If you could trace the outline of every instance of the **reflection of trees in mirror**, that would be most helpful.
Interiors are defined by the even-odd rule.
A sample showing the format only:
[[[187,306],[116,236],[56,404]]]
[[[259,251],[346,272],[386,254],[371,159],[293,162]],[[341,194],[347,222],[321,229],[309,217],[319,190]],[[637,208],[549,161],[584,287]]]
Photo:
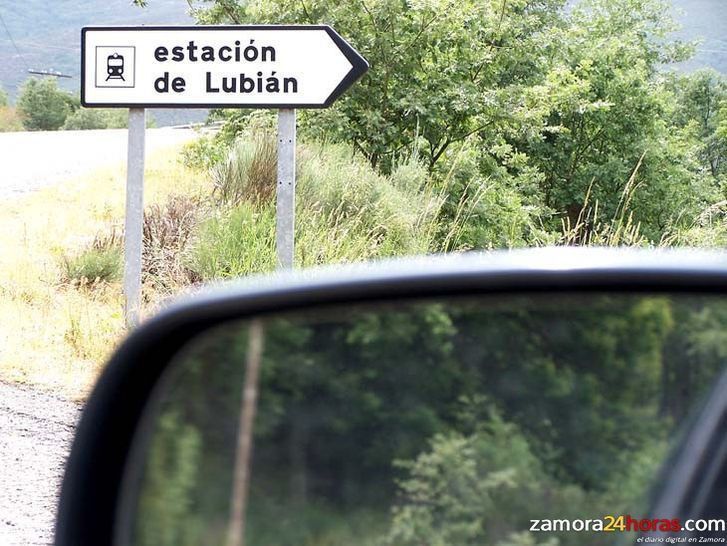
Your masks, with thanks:
[[[718,299],[652,296],[542,296],[392,305],[282,316],[265,320],[246,540],[246,546],[275,545],[467,545],[498,546],[612,544],[614,533],[528,533],[529,519],[590,519],[608,514],[643,513],[644,495],[688,411],[713,382],[727,353],[727,305]],[[248,340],[248,324],[239,322],[220,327],[191,342],[168,372],[146,461],[134,527],[134,545],[225,545]]]

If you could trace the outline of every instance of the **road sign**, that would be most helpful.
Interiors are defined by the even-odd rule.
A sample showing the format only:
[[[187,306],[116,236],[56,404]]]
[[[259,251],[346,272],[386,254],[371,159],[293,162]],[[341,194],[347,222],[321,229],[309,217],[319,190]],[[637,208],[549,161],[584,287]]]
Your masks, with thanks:
[[[81,50],[81,104],[87,107],[129,107],[129,124],[124,279],[125,315],[127,327],[135,327],[140,320],[145,123],[145,107],[186,108],[202,107],[279,108],[278,139],[278,165],[276,241],[279,266],[284,269],[293,267],[294,249],[296,108],[326,108],[369,69],[366,60],[331,28],[325,25],[254,25],[250,26],[193,26],[87,27],[82,29]]]
[[[368,69],[368,63],[328,25],[281,26],[275,25],[246,26],[87,27],[82,30],[82,69],[81,102],[86,107],[126,107],[130,108],[171,107],[323,108],[329,106]]]

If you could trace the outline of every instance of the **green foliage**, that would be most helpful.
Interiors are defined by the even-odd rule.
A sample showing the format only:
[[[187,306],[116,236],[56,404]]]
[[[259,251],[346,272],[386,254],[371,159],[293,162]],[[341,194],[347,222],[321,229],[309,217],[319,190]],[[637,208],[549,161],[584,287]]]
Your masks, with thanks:
[[[437,223],[441,200],[440,193],[431,188],[424,167],[414,160],[398,165],[389,177],[379,174],[349,148],[341,145],[322,148],[313,146],[306,149],[300,156],[298,199],[297,210],[300,218],[299,255],[300,264],[307,266],[335,262],[359,261],[390,256],[425,253],[437,250]]]
[[[560,484],[545,472],[541,462],[518,427],[504,421],[494,408],[486,419],[478,419],[475,431],[469,434],[454,432],[438,434],[430,442],[430,447],[413,460],[398,463],[406,472],[406,478],[399,481],[399,502],[394,506],[391,527],[386,544],[400,546],[412,546],[424,543],[434,546],[447,546],[453,544],[480,544],[484,546],[505,546],[515,544],[540,544],[544,546],[557,546],[562,543],[553,537],[542,542],[529,541],[518,530],[529,529],[531,519],[543,519],[547,513],[561,518],[573,510],[573,502],[579,505],[579,517],[601,516],[598,512],[590,514],[593,508],[584,503],[586,495],[576,487]]]
[[[382,173],[389,173],[407,157],[417,157],[430,172],[444,195],[439,238],[441,248],[497,248],[539,244],[672,244],[706,208],[723,199],[727,120],[723,77],[709,71],[689,76],[665,73],[664,67],[690,57],[694,47],[671,38],[675,25],[664,0],[587,0],[568,10],[560,0],[456,2],[446,0],[348,3],[314,0],[293,5],[283,0],[267,0],[251,3],[216,0],[194,12],[200,23],[253,22],[330,23],[347,37],[371,63],[370,72],[329,110],[302,113],[301,132],[305,139],[348,142]],[[252,123],[248,112],[220,111],[214,115],[227,121],[220,140],[229,143]]]
[[[562,0],[540,0],[534,3],[518,0],[504,3],[498,0],[456,2],[449,0],[406,2],[372,2],[367,4],[321,1],[293,4],[280,0],[268,0],[249,4],[217,1],[211,9],[197,11],[198,18],[205,23],[226,21],[265,23],[329,23],[349,39],[371,63],[372,70],[331,109],[305,116],[311,133],[330,135],[353,144],[374,166],[381,165],[387,172],[400,156],[417,149],[426,165],[433,166],[452,145],[509,117],[508,111],[523,85],[541,70],[540,63],[531,52],[546,50],[547,44],[542,43],[545,29],[554,22]]]
[[[610,489],[603,492],[588,490],[577,484],[555,479],[543,466],[543,459],[520,428],[505,421],[495,408],[490,408],[485,416],[478,416],[473,429],[470,433],[452,432],[438,434],[430,442],[430,447],[412,460],[398,463],[407,473],[399,482],[399,501],[393,506],[391,527],[386,544],[401,546],[425,544],[440,546],[454,544],[479,544],[485,546],[535,545],[552,546],[579,546],[586,540],[592,545],[611,544],[610,539],[601,532],[575,534],[568,532],[544,534],[544,542],[534,542],[535,533],[518,532],[529,528],[533,519],[600,519],[604,514],[635,509],[634,501],[644,496],[658,469],[665,447],[663,443],[655,443],[640,451],[630,453],[628,461],[624,461],[624,472]]]
[[[3,108],[8,106],[9,105],[9,101],[7,93],[0,86],[0,108]]]
[[[484,546],[572,546],[612,544],[610,533],[553,532],[534,542],[527,538],[531,519],[602,519],[605,514],[645,514],[647,493],[681,426],[720,375],[727,352],[727,307],[713,298],[560,294],[499,298],[485,297],[315,310],[263,318],[264,349],[261,364],[247,535],[251,543],[291,546],[296,544],[413,545],[480,544]],[[249,356],[249,322],[226,323],[191,342],[180,358],[160,403],[159,416],[171,416],[200,435],[199,450],[192,455],[200,481],[179,499],[194,508],[182,514],[177,503],[167,499],[140,513],[139,522],[162,518],[177,536],[194,536],[197,543],[221,544],[226,529],[246,361]],[[153,463],[156,474],[142,490],[150,496],[170,471]],[[154,442],[167,443],[164,418],[158,422]],[[166,499],[164,490],[152,494]]]
[[[536,137],[521,141],[521,147],[544,177],[539,189],[546,206],[559,211],[574,225],[589,191],[592,200],[598,202],[602,217],[615,218],[622,193],[632,175],[636,173],[636,183],[642,187],[635,200],[635,218],[652,237],[663,231],[669,220],[691,205],[689,195],[693,179],[688,171],[678,171],[671,167],[684,157],[676,152],[680,135],[664,124],[667,99],[658,82],[657,68],[660,64],[682,59],[686,53],[683,47],[668,42],[668,34],[674,27],[662,0],[634,1],[591,0],[580,4],[573,10],[571,24],[557,38],[559,45],[554,62],[542,82],[529,90],[527,106],[536,112],[545,113],[542,129]]]
[[[547,211],[538,200],[530,197],[522,190],[535,188],[542,177],[523,163],[518,168],[519,172],[513,176],[507,170],[507,164],[522,163],[523,158],[508,146],[500,146],[492,152],[502,159],[490,161],[485,169],[487,174],[483,176],[480,161],[480,151],[474,140],[470,138],[458,151],[455,156],[443,160],[434,178],[442,178],[440,185],[444,201],[439,222],[441,231],[438,235],[443,250],[512,248],[538,244],[547,237],[540,225],[542,215],[547,215]]]
[[[77,111],[67,117],[62,129],[71,130],[79,130],[102,129],[106,128],[106,121],[102,112],[99,110],[80,108]]]
[[[727,247],[727,201],[720,201],[702,211],[692,224],[681,229],[673,236],[673,244],[680,246],[694,247],[721,248]]]
[[[335,262],[344,262],[399,255],[424,253],[438,249],[439,215],[442,199],[438,192],[430,188],[426,170],[415,161],[400,164],[389,177],[377,173],[349,148],[341,145],[322,147],[312,145],[303,147],[298,158],[296,262],[305,266]],[[275,215],[273,202],[276,174],[276,158],[274,145],[268,137],[262,136],[251,142],[238,141],[231,147],[228,157],[214,167],[215,194],[222,211],[202,226],[196,247],[193,267],[202,278],[209,279],[243,275],[274,269]]]
[[[354,513],[344,512],[326,504],[303,503],[296,506],[280,503],[278,499],[273,499],[260,492],[250,508],[248,529],[246,535],[246,544],[273,544],[277,546],[319,545],[324,546],[350,545],[363,546],[382,546],[379,538],[388,522],[386,516],[378,511],[363,509]],[[291,513],[295,513],[295,517],[291,517]]]
[[[701,70],[689,75],[669,78],[669,86],[678,107],[672,113],[675,124],[692,135],[699,144],[696,152],[700,163],[707,166],[711,175],[719,182],[724,182],[727,174],[727,133],[724,132],[727,109],[727,83],[724,76],[712,70]]]
[[[275,217],[274,208],[268,207],[257,211],[249,203],[244,203],[230,211],[217,215],[202,225],[194,248],[190,266],[202,279],[208,280],[242,276],[258,272],[272,271],[276,266],[275,245]]]
[[[57,130],[62,127],[68,115],[72,112],[75,101],[71,95],[59,89],[55,80],[50,78],[42,79],[31,78],[26,81],[22,88],[16,105],[23,116],[23,125],[28,130]]]
[[[127,116],[125,111],[120,109],[90,109],[79,107],[66,118],[63,129],[68,130],[84,130],[99,129],[122,128],[127,127]]]
[[[134,542],[142,546],[191,546],[198,543],[188,527],[182,532],[175,523],[189,516],[193,511],[192,500],[190,494],[200,477],[197,470],[199,458],[201,435],[194,427],[184,424],[179,415],[167,414],[160,421],[153,449],[148,458],[149,470],[145,493],[139,500],[139,508],[143,514],[153,513],[162,517],[142,518],[142,524],[136,527],[137,535]]]
[[[75,256],[64,258],[64,281],[84,284],[94,284],[100,282],[111,282],[119,280],[122,274],[122,249],[116,245],[104,248],[90,248]]]
[[[114,227],[108,234],[98,234],[87,248],[80,253],[73,256],[62,256],[63,281],[75,285],[92,286],[102,282],[113,282],[120,279],[123,271],[122,253],[122,234]]]
[[[27,80],[22,89],[17,102],[17,107],[22,116],[22,123],[27,130],[80,130],[122,128],[127,127],[127,115],[124,109],[88,109],[81,107],[79,98],[58,88],[55,80],[50,78],[42,79],[31,78]],[[148,124],[154,122],[150,119]]]
[[[271,134],[263,133],[254,136],[250,141],[238,141],[231,148],[227,154],[226,158],[211,168],[211,173],[214,186],[214,194],[220,202],[226,205],[236,205],[244,200],[254,203],[263,203],[271,200],[275,192],[277,176],[277,152],[275,139]]]
[[[211,171],[213,167],[223,162],[227,156],[229,148],[228,144],[210,136],[205,135],[185,145],[182,151],[182,160],[185,166],[192,169],[203,172],[207,172]]]

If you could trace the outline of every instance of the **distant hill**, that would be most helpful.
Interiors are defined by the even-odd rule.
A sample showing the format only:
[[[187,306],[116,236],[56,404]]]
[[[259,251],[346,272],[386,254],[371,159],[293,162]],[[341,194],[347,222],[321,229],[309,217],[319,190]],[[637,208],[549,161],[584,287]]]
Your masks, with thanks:
[[[0,14],[17,46],[17,52],[4,27],[0,23],[0,85],[14,98],[20,85],[28,76],[28,68],[57,70],[72,75],[73,79],[61,79],[60,84],[69,91],[78,92],[80,63],[80,27],[87,25],[108,24],[112,25],[131,24],[178,24],[192,22],[186,0],[149,0],[148,8],[137,8],[127,0],[0,0]],[[685,28],[680,34],[685,39],[701,38],[703,42],[695,58],[684,66],[687,71],[707,65],[727,74],[727,0],[673,0],[674,7],[684,12],[679,18]],[[153,112],[154,117],[160,125],[203,119],[204,111],[167,110]]]
[[[699,39],[701,43],[694,59],[685,64],[685,69],[691,70],[707,66],[711,67],[727,75],[727,0],[672,0],[677,12],[677,17],[685,28],[678,34],[687,39]]]
[[[181,24],[194,22],[188,14],[188,3],[183,0],[150,0],[146,9],[133,6],[129,0],[0,0],[0,14],[17,48],[13,44],[5,28],[0,24],[0,85],[14,99],[19,87],[28,76],[28,69],[52,69],[71,75],[73,79],[59,78],[59,85],[78,94],[80,86],[80,28],[89,25],[158,24]],[[206,113],[202,110],[156,110],[151,113],[159,126],[204,119]]]

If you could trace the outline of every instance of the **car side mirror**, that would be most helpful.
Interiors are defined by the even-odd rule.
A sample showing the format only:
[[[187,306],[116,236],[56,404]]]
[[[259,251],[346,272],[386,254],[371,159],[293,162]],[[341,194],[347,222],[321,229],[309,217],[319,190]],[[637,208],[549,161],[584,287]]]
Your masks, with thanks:
[[[452,257],[310,273],[282,275],[208,293],[166,311],[134,332],[110,361],[89,400],[77,432],[63,486],[55,540],[58,546],[112,544],[116,546],[352,544],[359,545],[481,544],[487,546],[561,546],[724,536],[724,503],[726,439],[727,271],[722,256],[571,249]],[[714,528],[689,530],[688,524],[708,519]]]

